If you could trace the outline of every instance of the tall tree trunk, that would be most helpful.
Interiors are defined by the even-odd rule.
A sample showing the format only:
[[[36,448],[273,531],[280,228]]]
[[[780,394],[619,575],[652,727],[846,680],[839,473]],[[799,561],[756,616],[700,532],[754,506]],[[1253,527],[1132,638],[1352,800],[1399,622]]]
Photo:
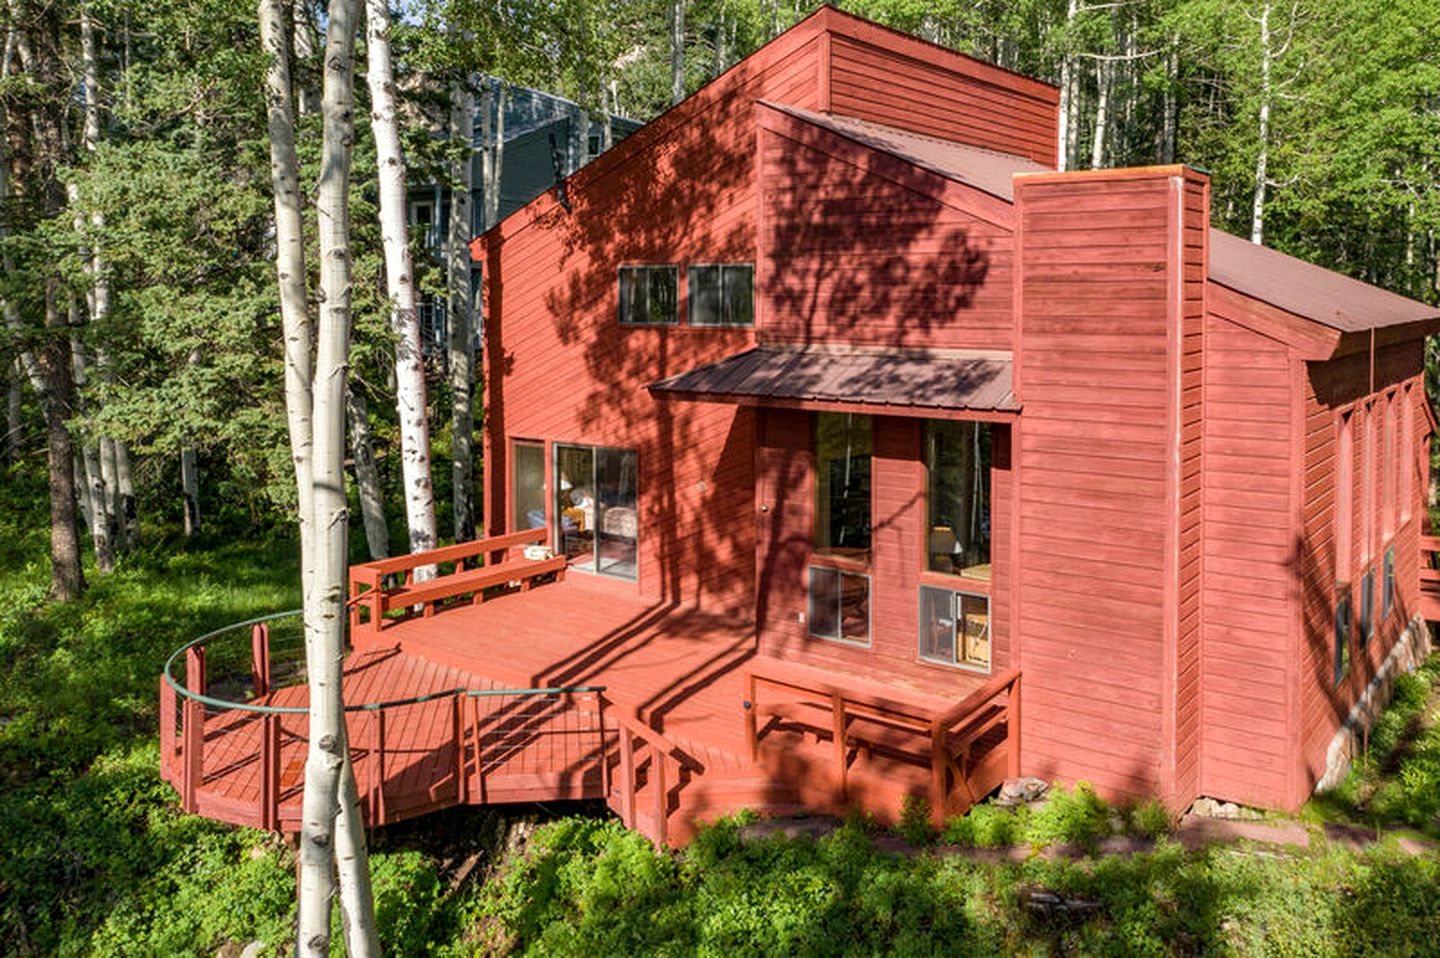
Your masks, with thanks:
[[[82,430],[79,446],[84,484],[82,499],[95,553],[97,571],[107,574],[113,572],[115,562],[114,545],[111,535],[114,524],[110,510],[111,498],[105,483],[100,441],[84,435]],[[75,328],[71,332],[71,359],[74,373],[78,412],[85,412],[86,391],[89,381],[89,363],[86,350],[78,328],[79,308],[72,293],[69,306]]]
[[[18,359],[7,366],[7,410],[5,448],[6,464],[12,466],[18,464],[20,457],[20,442],[23,425],[22,414],[23,409],[22,382],[22,374]]]
[[[502,81],[487,77],[482,88],[481,108],[482,174],[483,181],[481,231],[487,230],[499,222],[502,193],[501,189],[504,169],[505,139],[505,120],[507,89]]]
[[[670,64],[671,86],[671,104],[678,104],[685,96],[685,17],[687,0],[671,0],[670,21]]]
[[[354,474],[370,559],[376,560],[388,557],[388,533],[380,478],[375,459],[373,442],[368,419],[368,405],[363,395],[352,387],[346,391],[347,415]]]
[[[1174,163],[1176,156],[1176,139],[1178,100],[1177,93],[1178,81],[1178,37],[1173,37],[1166,58],[1165,81],[1162,104],[1162,123],[1160,140],[1159,161],[1165,164]]]
[[[197,453],[194,446],[187,442],[181,446],[180,455],[182,496],[184,509],[184,533],[187,539],[193,539],[199,534],[201,523]]]
[[[1109,60],[1098,60],[1096,67],[1097,97],[1094,121],[1094,134],[1090,164],[1090,169],[1099,169],[1103,167],[1106,148],[1111,94],[1112,66]]]
[[[1261,47],[1261,91],[1258,115],[1257,152],[1253,191],[1251,241],[1258,245],[1263,243],[1265,202],[1268,184],[1269,130],[1272,93],[1271,79],[1272,57],[1270,23],[1271,3],[1267,0],[1262,7],[1259,23]]]
[[[372,102],[371,115],[377,154],[379,197],[378,213],[384,254],[390,325],[395,341],[394,377],[401,444],[401,465],[410,553],[436,548],[437,538],[431,470],[424,360],[417,312],[412,259],[406,228],[406,169],[399,138],[395,87],[389,40],[390,24],[387,0],[367,0],[367,79]]]
[[[468,242],[470,238],[472,173],[471,151],[467,149],[452,164],[450,215],[446,248],[447,268],[449,341],[448,346],[453,411],[452,432],[452,470],[455,538],[457,542],[474,539],[476,526],[474,495],[473,436],[474,428],[474,355]],[[455,83],[451,92],[450,140],[453,144],[473,144],[473,98],[463,77]],[[502,101],[498,113],[503,117]]]
[[[345,401],[351,322],[352,283],[348,195],[354,131],[354,58],[359,0],[331,0],[328,9],[321,110],[323,121],[322,153],[316,203],[319,234],[321,312],[317,329],[313,408],[313,455],[310,482],[316,528],[312,543],[314,574],[306,599],[306,663],[309,686],[309,736],[302,807],[297,950],[316,958],[328,955],[335,867],[339,866],[348,953],[355,956],[379,955],[363,832],[352,804],[341,804],[341,796],[355,789],[348,753],[342,685],[345,643],[348,516],[344,487]],[[336,820],[342,813],[348,848],[344,856],[337,855]]]
[[[1059,83],[1060,100],[1057,119],[1057,168],[1063,172],[1071,167],[1071,156],[1075,134],[1075,118],[1078,112],[1075,93],[1076,56],[1073,51],[1074,40],[1071,34],[1078,11],[1079,0],[1067,0],[1067,12],[1063,38],[1064,48],[1062,54]]]
[[[291,43],[297,66],[296,73],[300,81],[295,86],[295,103],[299,116],[309,116],[319,112],[321,104],[321,93],[315,74],[309,66],[317,52],[317,32],[310,8],[310,0],[292,0],[290,7],[292,17],[291,26]]]

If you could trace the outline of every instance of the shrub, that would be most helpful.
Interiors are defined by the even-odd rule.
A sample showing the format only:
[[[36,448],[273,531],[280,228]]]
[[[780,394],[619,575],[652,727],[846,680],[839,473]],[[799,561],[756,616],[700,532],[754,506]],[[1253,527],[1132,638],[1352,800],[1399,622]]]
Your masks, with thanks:
[[[1161,801],[1153,798],[1127,810],[1127,818],[1129,830],[1136,834],[1153,839],[1157,838],[1169,832],[1174,822],[1172,814]]]
[[[1029,811],[1024,805],[1014,810],[987,803],[975,806],[966,815],[953,817],[947,823],[944,833],[944,840],[951,844],[974,847],[991,848],[1014,844],[1021,838]]]
[[[1111,831],[1111,813],[1108,804],[1097,795],[1089,783],[1080,781],[1072,791],[1057,787],[1051,790],[1047,801],[1030,815],[1024,835],[1031,844],[1044,846],[1060,842],[1072,842],[1089,848]]]
[[[935,831],[931,822],[931,808],[928,801],[921,797],[908,794],[903,801],[900,818],[896,830],[900,836],[912,846],[921,847],[932,844],[935,839]]]

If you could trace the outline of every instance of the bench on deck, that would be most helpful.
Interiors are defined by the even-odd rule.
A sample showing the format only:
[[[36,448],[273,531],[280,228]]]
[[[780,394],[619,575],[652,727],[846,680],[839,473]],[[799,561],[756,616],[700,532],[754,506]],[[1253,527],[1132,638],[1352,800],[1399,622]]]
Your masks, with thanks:
[[[564,556],[541,559],[527,559],[520,555],[511,556],[510,551],[545,542],[549,532],[543,527],[352,566],[349,575],[352,631],[362,625],[361,610],[368,610],[368,623],[373,631],[381,631],[387,611],[421,606],[426,617],[433,615],[436,602],[471,595],[477,601],[486,589],[518,582],[522,589],[529,589],[538,577],[553,574],[557,580],[563,579],[567,561]],[[435,566],[435,576],[424,581],[415,581],[415,570]],[[384,583],[390,577],[400,577],[400,583],[387,588]],[[470,560],[481,560],[484,564],[467,569]],[[439,566],[453,563],[453,570],[445,573]]]
[[[775,720],[790,722],[832,741],[840,787],[844,793],[852,748],[881,753],[932,769],[931,812],[938,827],[950,808],[951,792],[958,790],[965,810],[986,792],[978,776],[976,749],[983,749],[999,734],[1006,747],[1005,767],[1010,776],[1018,775],[1019,672],[1014,668],[995,676],[959,702],[941,705],[928,696],[792,662],[761,658],[753,661],[746,677],[746,735],[752,761],[757,760],[760,741]],[[759,701],[763,691],[771,701]]]

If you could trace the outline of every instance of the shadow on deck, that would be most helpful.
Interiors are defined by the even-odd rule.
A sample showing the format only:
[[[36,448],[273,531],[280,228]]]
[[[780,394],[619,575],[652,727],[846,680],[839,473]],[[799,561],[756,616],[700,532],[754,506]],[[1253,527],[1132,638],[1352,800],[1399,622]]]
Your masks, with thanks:
[[[351,752],[367,824],[380,825],[455,805],[603,798],[625,823],[660,843],[683,844],[699,824],[743,808],[775,812],[861,808],[883,821],[894,820],[906,795],[922,797],[954,813],[998,784],[1006,763],[1010,685],[964,713],[961,723],[935,700],[902,703],[899,693],[854,676],[815,672],[811,684],[771,685],[764,704],[784,721],[768,722],[751,734],[747,717],[755,714],[754,676],[773,662],[755,657],[754,629],[748,622],[694,609],[644,603],[629,585],[575,574],[567,579],[446,607],[428,615],[355,627],[344,674]],[[298,830],[307,729],[303,667],[280,662],[281,632],[299,633],[297,613],[234,626],[198,640],[173,657],[161,682],[163,772],[189,810],[218,820],[281,831]],[[841,691],[850,695],[848,712],[829,709]],[[958,691],[962,695],[982,692],[983,676]],[[183,657],[186,679],[175,676]]]

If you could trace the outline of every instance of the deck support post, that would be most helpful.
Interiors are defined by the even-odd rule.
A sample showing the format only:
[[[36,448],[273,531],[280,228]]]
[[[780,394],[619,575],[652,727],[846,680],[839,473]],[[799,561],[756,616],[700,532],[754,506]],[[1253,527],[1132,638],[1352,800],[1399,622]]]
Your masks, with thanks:
[[[385,823],[385,781],[386,777],[385,754],[386,725],[384,708],[375,711],[376,719],[376,749],[375,756],[376,766],[375,795],[372,807],[375,813],[372,827]]]
[[[932,726],[930,799],[932,823],[937,830],[943,828],[946,814],[947,796],[946,780],[947,768],[947,757],[945,753],[947,746],[947,731],[940,722],[936,721]]]
[[[192,646],[186,650],[186,688],[190,691],[200,695],[206,694],[207,682],[205,649],[201,646]]]
[[[848,765],[847,720],[843,697],[837,692],[831,694],[834,745],[836,754],[839,789],[841,803],[848,801]]]
[[[252,680],[254,695],[260,697],[267,695],[270,690],[269,623],[257,623],[252,628]]]
[[[753,671],[747,671],[746,675],[747,687],[747,698],[745,702],[745,722],[746,738],[749,749],[750,760],[753,764],[758,760],[757,685],[756,677]]]
[[[182,805],[186,811],[194,813],[197,809],[197,792],[203,776],[204,720],[204,704],[192,699],[185,699],[182,715],[182,736],[183,776]]]
[[[655,806],[655,817],[656,827],[655,842],[658,847],[667,843],[668,787],[666,772],[666,755],[658,745],[651,744],[650,748],[654,770]]]
[[[612,782],[608,757],[608,748],[604,717],[604,709],[605,699],[603,694],[595,692],[596,711],[597,715],[596,722],[599,738],[597,753],[599,757],[600,775],[602,795],[607,801],[611,792]]]
[[[452,723],[456,765],[457,804],[467,803],[468,783],[466,769],[463,712],[463,693],[456,693],[452,698]]]
[[[262,729],[260,762],[261,786],[259,795],[261,828],[270,831],[279,831],[279,784],[280,772],[279,715],[267,713],[261,716]]]
[[[622,824],[633,829],[635,821],[635,770],[633,736],[629,728],[622,723],[619,729],[621,792],[620,799]]]
[[[163,674],[159,683],[160,688],[159,709],[161,763],[162,773],[168,772],[174,774],[173,767],[175,756],[176,720],[176,694]]]
[[[1007,710],[1006,714],[1007,730],[1007,775],[1011,778],[1017,778],[1021,776],[1020,745],[1021,703],[1021,675],[1016,673],[1007,695]]]

